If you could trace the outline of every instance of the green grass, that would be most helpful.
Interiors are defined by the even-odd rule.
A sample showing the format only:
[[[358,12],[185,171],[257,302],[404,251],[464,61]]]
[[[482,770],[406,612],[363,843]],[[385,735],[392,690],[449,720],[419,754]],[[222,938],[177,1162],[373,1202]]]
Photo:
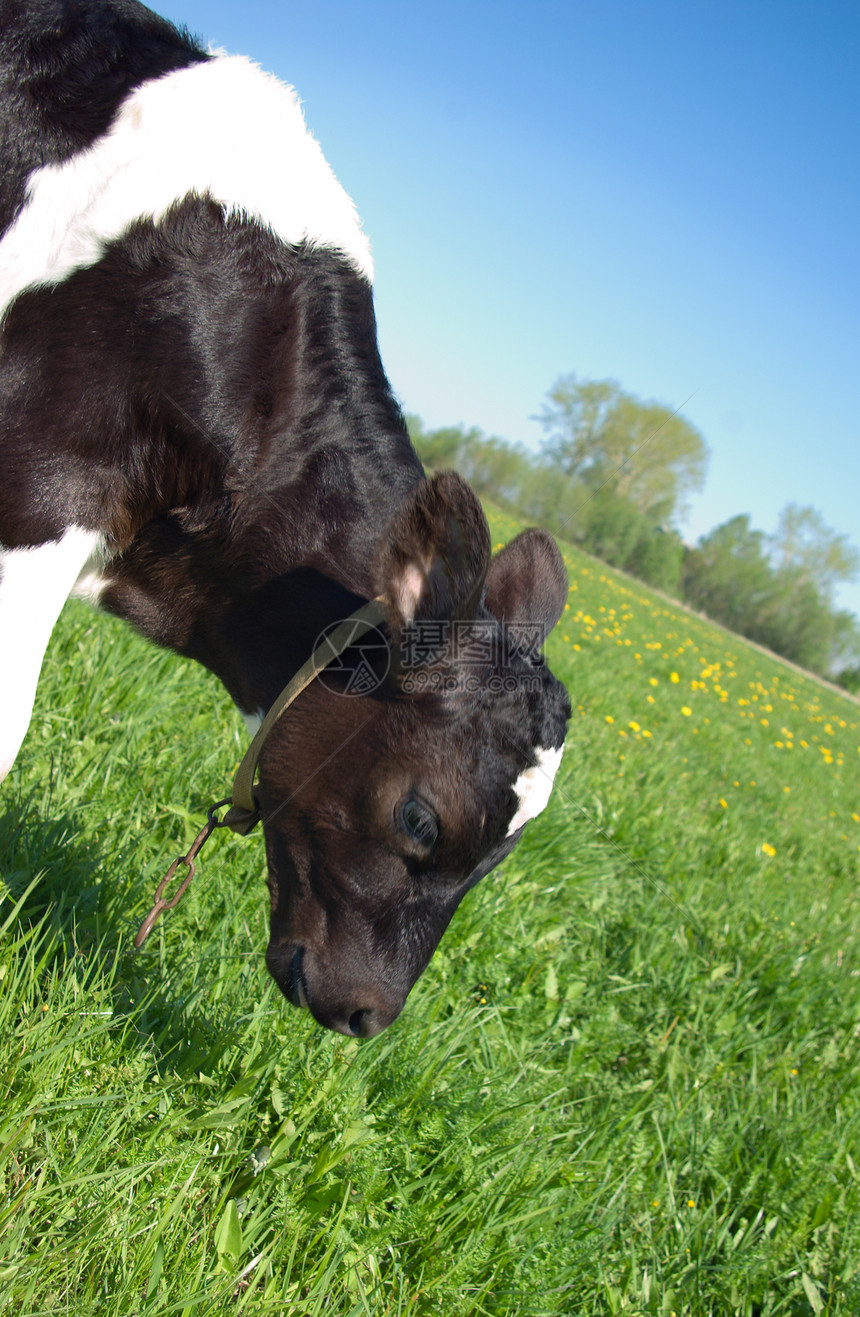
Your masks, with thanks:
[[[260,837],[213,839],[189,894],[135,955],[130,942],[167,862],[193,838],[206,805],[225,792],[245,735],[218,683],[76,604],[66,610],[51,646],[30,735],[0,798],[0,1312],[20,1314],[486,1314],[848,1314],[860,1311],[858,878],[860,874],[860,707],[569,549],[570,605],[548,646],[552,665],[572,691],[574,717],[554,799],[505,867],[469,896],[395,1026],[370,1043],[331,1036],[284,1003],[265,975],[266,910]],[[497,543],[517,529],[507,517],[493,518]]]

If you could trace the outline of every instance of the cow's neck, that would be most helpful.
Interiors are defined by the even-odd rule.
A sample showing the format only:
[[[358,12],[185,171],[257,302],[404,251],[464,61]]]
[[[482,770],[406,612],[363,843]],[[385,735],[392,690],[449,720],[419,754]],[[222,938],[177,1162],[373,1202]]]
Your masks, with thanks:
[[[265,523],[255,532],[228,543],[187,533],[177,517],[162,518],[148,525],[122,559],[102,602],[152,639],[200,662],[219,677],[243,712],[266,710],[295,671],[306,661],[324,629],[349,615],[375,593],[373,567],[379,535],[409,490],[399,492],[390,487],[388,505],[374,498],[373,516],[354,522],[349,536],[333,533],[317,537],[312,553],[300,552],[309,529],[294,522],[293,491],[288,491],[282,507],[277,492]]]
[[[370,291],[364,282],[326,254],[307,254],[284,302],[265,307],[260,314],[289,324],[289,334],[272,334],[270,354],[259,357],[245,397],[235,397],[236,380],[224,372],[230,397],[208,397],[200,410],[227,403],[234,414],[254,416],[252,431],[230,436],[243,477],[238,489],[224,476],[210,507],[174,508],[143,527],[119,563],[103,602],[156,641],[197,659],[220,677],[242,710],[250,713],[267,708],[292,674],[308,657],[323,628],[346,616],[374,593],[373,566],[381,533],[423,473],[379,361]]]
[[[217,674],[244,713],[255,714],[267,711],[287,682],[310,656],[326,629],[349,616],[373,593],[369,582],[358,594],[314,568],[297,568],[244,591],[238,590],[220,608],[217,604],[209,618],[202,619],[188,652]]]

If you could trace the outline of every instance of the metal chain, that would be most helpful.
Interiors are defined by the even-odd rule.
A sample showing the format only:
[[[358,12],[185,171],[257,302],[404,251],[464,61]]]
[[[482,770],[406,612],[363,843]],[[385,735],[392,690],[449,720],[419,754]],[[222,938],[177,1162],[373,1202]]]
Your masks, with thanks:
[[[213,831],[220,827],[229,826],[217,817],[217,810],[231,803],[229,797],[209,807],[206,824],[197,835],[186,854],[175,859],[157,888],[153,906],[142,923],[134,940],[134,948],[139,950],[159,916],[165,910],[174,908],[186,891],[195,873],[195,858]],[[186,865],[189,871],[172,897],[166,900],[163,894],[180,864]]]

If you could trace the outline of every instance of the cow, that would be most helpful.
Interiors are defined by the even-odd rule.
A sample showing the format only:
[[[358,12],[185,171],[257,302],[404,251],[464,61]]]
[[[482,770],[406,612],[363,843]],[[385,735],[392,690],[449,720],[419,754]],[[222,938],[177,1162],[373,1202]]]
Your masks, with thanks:
[[[546,634],[560,618],[569,588],[559,548],[543,530],[525,531],[492,557],[487,521],[475,493],[455,472],[425,474],[381,364],[377,344],[369,244],[352,205],[306,127],[295,92],[245,58],[215,53],[133,0],[1,0],[0,19],[2,170],[0,182],[0,779],[10,770],[26,731],[45,648],[65,599],[73,593],[124,619],[153,642],[197,661],[219,677],[252,731],[331,627],[377,599],[376,642],[345,653],[309,684],[268,734],[260,752],[254,802],[263,822],[271,912],[266,965],[285,996],[327,1028],[354,1036],[375,1036],[396,1018],[465,893],[506,856],[547,801],[571,714],[567,693],[527,635]]]

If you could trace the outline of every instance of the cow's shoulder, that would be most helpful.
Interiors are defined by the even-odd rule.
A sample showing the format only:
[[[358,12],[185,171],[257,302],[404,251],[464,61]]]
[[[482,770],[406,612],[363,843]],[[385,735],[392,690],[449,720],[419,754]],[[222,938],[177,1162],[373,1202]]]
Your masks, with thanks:
[[[210,59],[207,54],[191,36],[132,0],[78,0],[74,5],[58,0],[5,0],[0,11],[0,234],[12,223],[24,204],[28,177],[41,166],[63,163],[89,147],[108,130],[125,99],[144,82]]]

